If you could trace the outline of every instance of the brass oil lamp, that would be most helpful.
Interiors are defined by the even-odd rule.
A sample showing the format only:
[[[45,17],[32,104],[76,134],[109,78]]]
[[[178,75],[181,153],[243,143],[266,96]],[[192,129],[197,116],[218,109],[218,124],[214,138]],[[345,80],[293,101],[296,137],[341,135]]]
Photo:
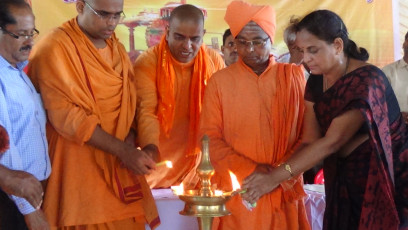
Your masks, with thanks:
[[[225,204],[232,196],[232,192],[224,192],[217,190],[213,191],[210,180],[214,173],[214,169],[210,161],[209,148],[209,139],[206,134],[202,139],[202,154],[200,164],[196,170],[200,180],[200,188],[197,190],[186,190],[181,194],[177,194],[180,200],[185,202],[184,210],[180,211],[181,215],[198,217],[199,227],[200,230],[210,230],[213,222],[213,218],[228,215],[231,213],[226,209]]]

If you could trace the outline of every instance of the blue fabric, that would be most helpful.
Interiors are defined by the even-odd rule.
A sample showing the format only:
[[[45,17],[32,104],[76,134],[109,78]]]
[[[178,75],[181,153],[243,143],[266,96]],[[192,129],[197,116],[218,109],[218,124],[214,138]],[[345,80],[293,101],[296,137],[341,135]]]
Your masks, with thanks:
[[[21,170],[32,174],[39,180],[45,180],[50,175],[51,169],[48,151],[48,145],[45,132],[46,116],[40,96],[36,91],[30,80],[22,69],[27,65],[28,61],[18,63],[16,68],[11,65],[0,55],[0,125],[4,126],[8,133],[10,138],[10,148],[4,154],[0,155],[0,164],[14,170]],[[15,202],[18,208],[23,215],[31,213],[36,210],[25,199],[14,196],[9,197]]]

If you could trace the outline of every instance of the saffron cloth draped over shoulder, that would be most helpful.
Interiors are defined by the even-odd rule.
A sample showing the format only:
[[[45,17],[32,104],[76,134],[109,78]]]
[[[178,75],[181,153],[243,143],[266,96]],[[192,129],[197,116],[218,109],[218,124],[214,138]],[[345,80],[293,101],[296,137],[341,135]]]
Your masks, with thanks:
[[[133,122],[136,109],[136,90],[133,83],[134,73],[126,52],[123,46],[117,39],[115,35],[106,40],[107,46],[103,49],[97,49],[94,45],[81,30],[75,18],[57,28],[41,40],[32,54],[29,70],[29,74],[41,92],[50,123],[47,130],[48,134],[50,155],[54,171],[50,178],[45,195],[44,208],[46,215],[52,226],[72,226],[102,223],[109,221],[121,220],[133,217],[142,222],[146,219],[152,228],[159,223],[158,216],[150,190],[144,177],[135,175],[121,166],[118,158],[86,144],[99,124],[103,130],[121,140],[125,139]]]
[[[265,164],[275,167],[285,161],[293,152],[300,140],[304,109],[303,99],[305,82],[302,68],[293,64],[276,63],[271,56],[269,67],[259,77],[247,66],[241,60],[218,72],[210,80],[206,92],[201,119],[201,133],[210,136],[210,151],[212,163],[216,171],[213,180],[217,187],[225,191],[232,190],[228,171],[232,171],[237,177],[240,184],[253,172],[258,164]],[[212,229],[252,229],[255,222],[263,220],[257,229],[309,229],[303,202],[304,193],[302,179],[300,175],[282,183],[277,189],[260,198],[255,209],[249,211],[242,205],[241,198],[237,196],[227,203],[227,207],[233,215],[220,218],[220,224]]]
[[[237,62],[214,74],[210,80],[206,90],[201,118],[200,133],[209,135],[210,141],[210,151],[212,163],[215,169],[214,181],[223,191],[230,191],[232,188],[228,171],[232,171],[237,177],[240,184],[260,166],[276,167],[287,160],[299,143],[302,129],[304,110],[303,98],[304,94],[305,80],[302,67],[292,64],[276,63],[273,56],[266,57],[265,63],[266,68],[260,73],[255,73],[253,68],[244,62],[246,53],[238,50],[240,57]],[[280,229],[309,229],[303,201],[304,194],[302,176],[296,176],[284,182],[274,190],[262,196],[257,202],[257,206],[251,212],[245,208],[240,197],[236,195],[226,204],[232,215],[216,219],[213,229],[255,229],[261,230]],[[271,6],[258,6],[239,1],[232,1],[228,7],[225,18],[230,27],[233,36],[237,36],[248,23],[254,22],[269,36],[272,42],[275,31],[275,12]],[[250,55],[260,58],[260,54],[252,50]],[[268,47],[257,47],[268,52]]]
[[[176,76],[170,51],[168,44],[164,35],[159,44],[158,63],[156,72],[157,76],[158,104],[158,108],[157,113],[159,122],[164,133],[168,136],[173,125],[175,110],[174,82]],[[198,52],[196,58],[194,58],[193,71],[191,78],[190,89],[190,99],[189,112],[190,116],[189,127],[189,138],[186,153],[188,155],[197,153],[196,148],[199,119],[203,97],[205,87],[209,78],[216,70],[215,66],[210,64],[208,56],[206,53],[206,47],[203,43]]]
[[[172,55],[164,35],[160,43],[142,53],[135,62],[134,66],[138,98],[137,120],[138,124],[138,140],[141,147],[152,144],[159,147],[161,160],[168,160],[173,162],[173,168],[159,167],[151,174],[146,177],[150,186],[154,188],[165,188],[174,185],[178,185],[182,182],[187,186],[195,186],[196,182],[194,167],[196,163],[198,148],[197,134],[202,100],[207,81],[214,72],[224,68],[224,62],[218,52],[204,45],[200,46],[197,54],[191,61],[184,63],[177,61]]]

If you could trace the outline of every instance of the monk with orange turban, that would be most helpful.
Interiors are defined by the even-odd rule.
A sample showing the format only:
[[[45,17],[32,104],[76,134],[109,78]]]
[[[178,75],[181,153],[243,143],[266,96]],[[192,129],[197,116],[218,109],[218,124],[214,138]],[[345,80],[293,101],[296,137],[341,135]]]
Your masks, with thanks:
[[[203,43],[204,27],[204,17],[202,11],[194,6],[186,4],[175,8],[172,12],[166,34],[158,45],[151,48],[138,57],[134,66],[138,96],[138,108],[137,112],[138,130],[138,141],[143,150],[150,153],[154,156],[158,154],[160,159],[172,161],[174,168],[159,167],[151,174],[147,176],[148,182],[152,188],[163,188],[178,185],[184,181],[186,186],[195,184],[194,169],[198,151],[197,138],[198,140],[199,118],[204,91],[208,79],[215,72],[225,66],[221,56],[214,50],[207,48]]]
[[[93,1],[77,1],[76,6],[78,16],[66,22],[38,42],[38,49],[33,51],[28,73],[39,87],[49,119],[47,134],[49,141],[49,152],[53,168],[45,193],[43,207],[47,218],[53,228],[64,229],[119,229],[145,229],[145,222],[153,229],[160,223],[152,194],[144,176],[156,166],[153,160],[146,152],[138,150],[134,143],[135,134],[131,130],[135,115],[136,105],[136,92],[132,65],[123,46],[115,36],[114,29],[123,17],[123,0],[95,0]]]
[[[305,81],[302,67],[292,64],[276,63],[273,57],[270,53],[275,33],[275,10],[270,6],[258,6],[239,1],[233,1],[227,8],[225,19],[229,25],[236,44],[239,58],[237,62],[214,74],[210,80],[204,98],[200,127],[200,133],[209,135],[210,141],[210,152],[211,160],[216,172],[212,180],[221,189],[225,191],[232,191],[229,171],[235,174],[240,184],[250,175],[261,174],[266,174],[274,167],[278,167],[291,153],[300,140],[304,110],[303,100]],[[283,229],[309,229],[303,199],[304,195],[302,177],[294,176],[289,180],[283,182],[279,188],[260,197],[252,211],[247,209],[243,204],[241,196],[234,196],[226,205],[232,215],[219,218],[214,221],[213,229],[255,229],[260,230]],[[248,189],[246,193],[259,192]],[[291,174],[290,168],[285,172]]]

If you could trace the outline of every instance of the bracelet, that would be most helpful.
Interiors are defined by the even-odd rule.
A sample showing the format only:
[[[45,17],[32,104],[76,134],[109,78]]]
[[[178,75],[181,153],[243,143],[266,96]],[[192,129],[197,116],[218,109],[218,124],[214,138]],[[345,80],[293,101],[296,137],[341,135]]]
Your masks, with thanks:
[[[284,164],[284,169],[289,172],[291,177],[295,176],[294,175],[290,166],[288,163],[284,163],[283,166]]]

